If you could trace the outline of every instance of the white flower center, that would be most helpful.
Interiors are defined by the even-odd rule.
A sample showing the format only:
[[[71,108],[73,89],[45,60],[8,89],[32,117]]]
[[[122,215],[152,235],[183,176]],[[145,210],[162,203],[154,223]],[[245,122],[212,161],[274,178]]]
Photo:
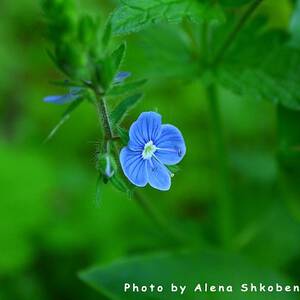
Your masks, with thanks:
[[[152,143],[154,142],[150,141],[149,142],[145,144],[144,149],[142,153],[143,160],[144,159],[150,159],[153,155],[157,149],[157,147]]]

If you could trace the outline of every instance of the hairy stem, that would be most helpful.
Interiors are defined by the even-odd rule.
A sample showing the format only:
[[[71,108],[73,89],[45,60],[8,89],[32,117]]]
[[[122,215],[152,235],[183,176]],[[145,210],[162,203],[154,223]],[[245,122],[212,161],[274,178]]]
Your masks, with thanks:
[[[103,96],[97,89],[94,90],[96,97],[96,104],[98,112],[99,115],[101,120],[104,132],[104,138],[106,141],[114,139],[113,132],[111,125],[111,124],[107,107],[105,98]]]
[[[229,179],[230,176],[228,162],[228,157],[225,145],[220,115],[216,86],[213,84],[207,88],[207,94],[209,102],[210,111],[213,130],[214,138],[214,142],[216,151],[216,155],[218,166],[218,179],[217,212],[217,216],[219,232],[219,237],[222,244],[227,247],[230,241],[232,236],[233,230],[232,220],[233,200],[231,195]]]
[[[225,54],[232,44],[241,30],[243,28],[247,21],[262,2],[264,0],[255,0],[248,8],[239,20],[233,30],[227,37],[224,42],[222,46],[217,53],[213,63],[214,66],[218,65],[222,60]]]

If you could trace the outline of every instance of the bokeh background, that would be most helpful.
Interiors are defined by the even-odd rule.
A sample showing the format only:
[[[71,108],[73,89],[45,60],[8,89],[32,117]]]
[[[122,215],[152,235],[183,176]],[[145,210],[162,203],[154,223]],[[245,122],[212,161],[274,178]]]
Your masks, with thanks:
[[[0,5],[0,235],[0,299],[15,300],[32,300],[105,299],[79,280],[77,272],[91,265],[108,263],[123,257],[168,249],[173,246],[165,243],[165,238],[134,201],[109,186],[105,187],[100,204],[95,204],[97,175],[95,167],[95,156],[100,133],[97,117],[93,107],[87,103],[77,110],[49,143],[43,144],[44,139],[59,119],[64,108],[42,102],[44,96],[61,92],[57,87],[51,86],[49,82],[63,77],[55,69],[46,53],[47,45],[45,41],[43,19],[38,1],[28,0],[1,0]],[[187,146],[187,154],[180,166],[181,170],[174,178],[171,191],[164,193],[147,188],[142,191],[159,211],[179,228],[191,236],[196,236],[205,244],[211,244],[218,248],[216,233],[215,207],[217,171],[211,122],[204,90],[200,81],[175,79],[168,76],[171,68],[177,68],[179,75],[183,68],[194,68],[193,62],[176,38],[180,28],[173,26],[156,28],[128,38],[129,42],[125,69],[132,71],[133,76],[150,78],[144,99],[126,119],[125,125],[129,126],[143,110],[156,110],[162,114],[164,122],[176,125],[183,133]],[[253,265],[266,266],[284,274],[299,283],[300,275],[300,248],[299,187],[294,184],[284,198],[279,191],[283,181],[277,158],[278,139],[277,110],[273,104],[238,97],[225,90],[220,89],[222,119],[230,161],[230,178],[234,198],[235,250],[248,258]],[[293,1],[283,0],[279,1],[266,1],[260,10],[274,27],[287,27],[293,10]],[[80,1],[82,10],[98,12],[105,18],[118,2],[108,0],[96,1]],[[174,47],[178,50],[176,56],[168,55]],[[289,201],[291,190],[294,199]],[[178,61],[187,63],[178,65]]]

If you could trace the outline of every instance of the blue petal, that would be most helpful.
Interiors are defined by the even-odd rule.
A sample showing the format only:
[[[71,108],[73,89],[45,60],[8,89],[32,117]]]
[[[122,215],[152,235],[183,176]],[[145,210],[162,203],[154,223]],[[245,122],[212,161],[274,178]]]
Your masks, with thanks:
[[[106,160],[105,175],[109,178],[111,178],[114,174],[114,169],[113,171],[110,158],[107,154],[105,158]]]
[[[146,160],[147,164],[147,169],[148,181],[151,186],[159,190],[166,191],[170,189],[171,183],[171,178],[170,173],[166,167],[158,161],[157,160],[152,158],[153,159]]]
[[[129,146],[131,150],[136,150],[144,147],[147,142],[156,140],[160,136],[161,132],[161,117],[158,113],[152,112],[143,112],[139,117],[132,125],[129,131],[130,142]]]
[[[118,72],[116,76],[114,78],[113,82],[116,84],[121,83],[127,78],[132,75],[131,74],[130,72],[123,71],[119,71],[121,72]]]
[[[126,147],[124,147],[121,151],[120,156],[120,160],[123,171],[127,178],[135,185],[140,187],[144,187],[147,183],[146,162],[142,159],[141,152],[133,151]]]
[[[49,96],[44,98],[43,101],[49,103],[57,104],[60,105],[73,102],[74,101],[79,97],[79,95],[65,94],[67,95],[63,95]]]
[[[186,152],[186,148],[184,140],[182,135],[180,131],[173,125],[166,124],[162,126],[162,130],[159,138],[155,140],[155,145],[158,149],[156,150],[155,155],[163,164],[171,165],[176,164],[180,162],[184,156]]]

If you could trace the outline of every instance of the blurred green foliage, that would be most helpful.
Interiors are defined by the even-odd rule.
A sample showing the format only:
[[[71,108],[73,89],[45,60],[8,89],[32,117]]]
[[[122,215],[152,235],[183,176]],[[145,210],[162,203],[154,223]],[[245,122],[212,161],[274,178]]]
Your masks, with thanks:
[[[282,102],[283,95],[291,100],[287,106],[295,108],[295,100],[299,105],[299,60],[273,50],[264,35],[240,37],[240,43],[248,45],[243,52],[228,52],[228,67],[224,86],[218,89],[221,113],[230,160],[230,178],[234,199],[233,220],[235,235],[232,245],[235,254],[225,252],[217,243],[215,214],[218,167],[216,162],[211,122],[204,84],[211,81],[212,74],[204,74],[202,80],[194,78],[203,68],[197,64],[199,39],[191,40],[188,33],[200,34],[200,28],[184,22],[183,26],[158,24],[140,34],[126,37],[128,43],[127,56],[123,68],[132,72],[133,79],[148,78],[144,99],[123,122],[127,128],[143,110],[158,110],[163,116],[163,120],[174,124],[182,130],[187,145],[188,153],[174,179],[171,191],[164,194],[147,188],[143,191],[152,202],[177,228],[195,238],[201,250],[197,256],[199,268],[204,264],[210,279],[214,280],[212,261],[220,260],[221,275],[227,277],[233,272],[251,275],[252,280],[277,276],[299,282],[300,256],[300,140],[299,113],[264,100],[271,93],[264,87],[257,96],[252,94],[255,85],[274,80],[264,75],[257,80],[256,74],[267,69],[278,79],[276,68],[285,67],[288,78],[280,77],[274,96],[281,95],[277,102]],[[105,185],[100,206],[96,206],[96,150],[101,134],[95,110],[88,102],[82,104],[51,142],[43,145],[43,140],[58,120],[61,109],[41,102],[45,95],[63,92],[63,88],[50,86],[49,81],[65,79],[53,66],[47,55],[48,45],[44,38],[46,30],[42,11],[36,1],[24,0],[13,1],[2,0],[0,6],[0,85],[0,299],[19,300],[44,299],[107,299],[92,290],[78,279],[77,272],[93,264],[109,264],[117,259],[143,254],[179,249],[166,236],[155,227],[134,201],[127,199],[125,195]],[[294,52],[299,46],[299,8],[294,15],[295,1],[266,0],[257,13],[269,29],[288,31],[290,20]],[[78,2],[81,12],[100,14],[103,22],[118,2],[89,0]],[[106,287],[119,284],[121,267],[117,264],[116,269],[101,269],[100,277],[109,280]],[[260,66],[251,52],[257,45],[264,60],[269,54],[276,57],[277,64]],[[245,7],[231,7],[251,1],[223,1],[226,14],[237,16]],[[84,16],[79,24],[83,45],[93,41],[85,29],[90,26],[90,19]],[[161,263],[155,254],[149,264],[157,263],[157,272],[144,277],[160,279]],[[53,30],[69,35],[69,24],[55,24]],[[129,260],[125,265],[135,279],[135,265]],[[70,58],[70,63],[86,63],[74,52],[75,59]],[[226,20],[229,31],[235,18]],[[256,73],[243,75],[249,68]],[[214,251],[207,250],[208,244],[213,245]],[[229,58],[236,54],[237,63]],[[226,33],[219,30],[220,39]],[[71,33],[69,46],[73,50]],[[266,276],[260,273],[260,269],[266,270]]]

